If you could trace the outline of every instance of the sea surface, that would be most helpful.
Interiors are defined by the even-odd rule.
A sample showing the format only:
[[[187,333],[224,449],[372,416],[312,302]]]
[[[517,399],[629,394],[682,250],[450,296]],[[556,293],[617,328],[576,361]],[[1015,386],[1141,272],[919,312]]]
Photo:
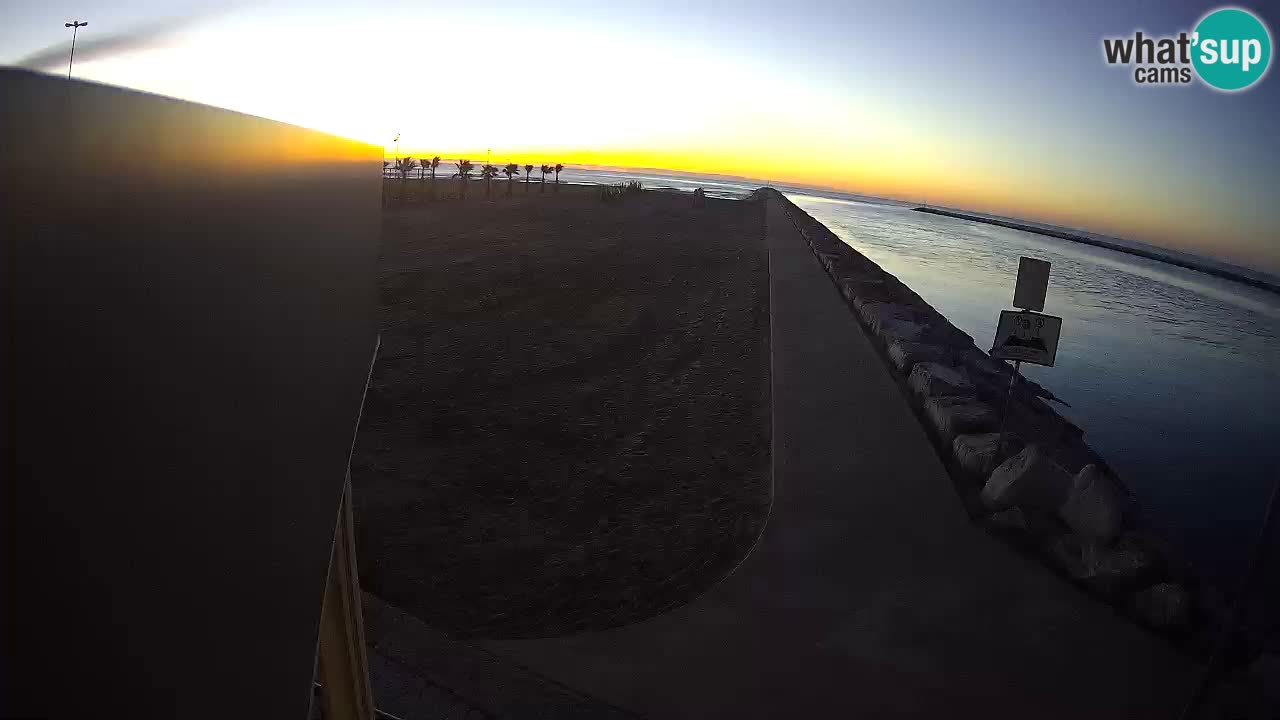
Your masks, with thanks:
[[[853,247],[905,282],[985,349],[991,344],[1000,310],[1010,308],[1019,256],[1036,257],[1053,263],[1045,312],[1064,318],[1055,368],[1023,365],[1023,372],[1071,404],[1059,410],[1085,430],[1086,438],[1142,500],[1143,520],[1169,540],[1209,578],[1231,586],[1243,568],[1262,521],[1265,502],[1280,465],[1280,294],[1160,261],[1004,227],[917,212],[902,203],[838,197],[836,193],[784,190],[790,198]],[[569,170],[562,174],[562,182],[620,182],[636,179],[653,188],[689,190],[699,186],[720,197],[744,197],[758,185],[752,181],[617,171]]]
[[[1071,404],[1060,411],[1085,430],[1086,438],[1142,500],[1144,521],[1169,539],[1208,576],[1229,584],[1240,572],[1260,526],[1267,496],[1280,468],[1280,364],[1280,294],[1159,261],[1003,227],[921,213],[896,204],[873,204],[788,192],[790,198],[852,246],[906,283],[985,349],[990,346],[1000,310],[1009,309],[1020,255],[1053,263],[1044,312],[1064,318],[1055,368],[1023,365],[1023,372]]]

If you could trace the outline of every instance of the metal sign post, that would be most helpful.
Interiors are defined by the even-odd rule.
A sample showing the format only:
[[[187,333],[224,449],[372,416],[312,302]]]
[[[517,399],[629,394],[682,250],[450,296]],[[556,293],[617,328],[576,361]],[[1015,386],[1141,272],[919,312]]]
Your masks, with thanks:
[[[1013,373],[1010,377],[1000,424],[998,442],[992,462],[999,457],[1004,447],[1008,417],[1015,383],[1020,374],[1021,362],[1026,362],[1052,367],[1055,362],[1062,321],[1060,317],[1041,314],[1047,292],[1050,262],[1021,256],[1013,303],[1021,311],[1005,310],[1001,312],[990,355],[994,359],[1014,361]]]
[[[1027,257],[1019,257],[1019,269],[1016,283],[1013,303],[1015,307],[1025,310],[1040,311],[1044,309],[1044,305],[1051,265],[1049,262]]]
[[[1052,367],[1055,362],[1062,321],[1059,317],[1033,312],[1022,312],[1005,310],[1001,314],[991,352],[992,358],[1027,362]]]

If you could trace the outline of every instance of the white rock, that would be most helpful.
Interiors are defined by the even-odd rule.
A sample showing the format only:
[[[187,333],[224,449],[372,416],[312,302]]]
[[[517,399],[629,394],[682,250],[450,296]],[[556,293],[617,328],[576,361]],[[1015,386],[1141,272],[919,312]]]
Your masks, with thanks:
[[[914,322],[918,319],[916,313],[909,307],[895,303],[877,302],[867,302],[857,308],[867,326],[873,333],[880,334],[885,323],[892,322]]]
[[[981,492],[981,498],[985,506],[992,510],[1000,510],[1016,505],[1025,505],[1053,512],[1062,504],[1070,485],[1070,476],[1040,452],[1036,445],[1028,445],[1022,451],[1005,461],[992,472]]]
[[[945,444],[950,445],[956,436],[963,433],[983,432],[995,429],[997,421],[996,413],[986,404],[969,399],[954,397],[934,397],[926,400],[923,407],[925,415]]]
[[[872,321],[878,314],[884,303],[877,300],[859,298],[854,301],[854,307],[866,327],[871,327]]]
[[[887,343],[895,339],[910,341],[915,341],[925,336],[930,330],[930,326],[924,313],[914,306],[885,302],[865,302],[860,305],[856,301],[855,306],[868,329]]]
[[[890,343],[896,340],[907,341],[916,341],[922,338],[929,331],[929,325],[909,321],[895,320],[884,320],[874,332],[885,342]]]
[[[825,252],[819,252],[818,256],[824,268],[829,272],[835,267],[837,263],[841,260],[841,256],[835,253]]]
[[[870,306],[879,306],[884,302],[872,294],[867,296],[857,296],[852,302],[854,308],[857,312],[858,316],[862,319],[864,325],[869,325],[868,318],[870,313],[875,312],[875,308]]]
[[[840,281],[841,292],[847,301],[854,303],[854,307],[858,309],[857,299],[865,296],[870,293],[875,292],[883,288],[883,281],[864,278],[842,278]]]
[[[1122,528],[1123,516],[1129,504],[1129,497],[1114,481],[1094,465],[1090,464],[1081,469],[1072,480],[1068,492],[1058,510],[1059,515],[1075,533],[1109,543],[1118,536]]]
[[[973,396],[974,386],[962,371],[934,362],[921,362],[915,364],[908,379],[908,386],[918,397],[945,396]]]
[[[983,433],[981,434],[965,434],[956,436],[952,444],[952,454],[958,465],[971,477],[983,478],[996,467],[993,461],[996,456],[1000,437],[1000,433]],[[1014,439],[1006,436],[1006,447],[1011,446],[1015,443]]]
[[[937,362],[942,360],[948,355],[945,347],[899,339],[895,339],[888,343],[888,356],[894,367],[904,374],[909,374],[917,363],[924,362]]]
[[[965,354],[963,358],[964,365],[974,374],[1003,379],[1006,383],[1011,369],[1002,361],[994,359],[975,347]]]

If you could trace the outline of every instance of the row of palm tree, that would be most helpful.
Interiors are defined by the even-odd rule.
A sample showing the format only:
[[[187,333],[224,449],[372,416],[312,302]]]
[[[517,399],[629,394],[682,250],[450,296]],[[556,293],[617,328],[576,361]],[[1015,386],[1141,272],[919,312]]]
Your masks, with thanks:
[[[431,182],[431,197],[435,197],[436,171],[441,162],[440,156],[418,161],[411,157],[401,158],[394,163],[394,167],[401,180],[403,193],[403,184],[408,178],[413,169],[419,168],[419,180],[425,180],[429,170]],[[515,163],[509,163],[501,168],[495,165],[486,163],[480,169],[480,176],[485,182],[486,199],[492,195],[492,181],[500,172],[508,177],[507,197],[513,194],[514,180],[520,173],[520,166]],[[457,170],[452,176],[459,179],[460,197],[465,198],[470,179],[475,167],[471,160],[460,159],[454,162]],[[540,166],[540,192],[545,193],[547,175],[554,173],[554,190],[558,193],[559,175],[564,168],[563,164],[558,163],[553,166],[545,164]],[[525,177],[525,191],[527,194],[531,173],[536,167],[530,163],[523,166]],[[384,162],[384,168],[393,166],[393,164]]]

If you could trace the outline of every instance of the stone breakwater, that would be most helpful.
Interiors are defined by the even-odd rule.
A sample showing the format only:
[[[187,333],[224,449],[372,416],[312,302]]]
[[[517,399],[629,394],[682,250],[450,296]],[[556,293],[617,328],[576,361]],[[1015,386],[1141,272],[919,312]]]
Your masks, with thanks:
[[[1224,617],[1224,604],[1213,590],[1201,584],[1157,536],[1141,529],[1138,500],[1085,440],[1081,429],[1055,411],[1045,400],[1053,395],[1036,383],[1014,374],[1010,364],[994,359],[902,282],[856,251],[774,189],[760,189],[754,199],[776,198],[897,376],[951,472],[962,501],[975,520],[1140,623],[1166,635],[1191,651],[1204,651]],[[1002,443],[998,432],[1011,380],[1013,384]]]

